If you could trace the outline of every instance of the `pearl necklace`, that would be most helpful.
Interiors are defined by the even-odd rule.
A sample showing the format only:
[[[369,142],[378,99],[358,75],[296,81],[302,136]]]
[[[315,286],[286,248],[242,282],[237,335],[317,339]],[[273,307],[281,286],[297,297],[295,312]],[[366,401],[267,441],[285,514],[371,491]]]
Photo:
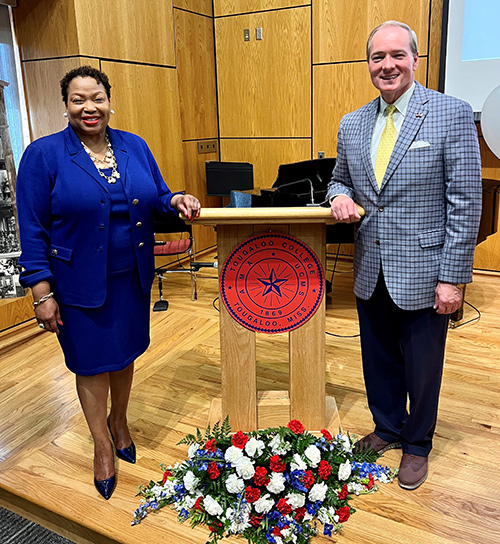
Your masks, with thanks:
[[[96,167],[100,176],[107,180],[108,184],[114,184],[121,176],[117,169],[117,163],[108,135],[105,133],[105,140],[107,147],[104,157],[101,159],[92,152],[82,140],[81,142],[83,147]],[[108,169],[111,168],[112,172],[110,176],[106,176],[102,171],[102,169]],[[102,164],[99,167],[97,163]]]

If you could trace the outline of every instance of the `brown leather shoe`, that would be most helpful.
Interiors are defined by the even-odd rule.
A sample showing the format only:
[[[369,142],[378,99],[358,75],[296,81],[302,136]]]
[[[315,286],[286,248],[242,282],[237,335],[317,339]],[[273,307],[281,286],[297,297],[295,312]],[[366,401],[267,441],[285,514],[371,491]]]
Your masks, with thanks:
[[[380,438],[373,432],[367,435],[357,442],[354,446],[355,451],[361,451],[365,449],[372,449],[376,451],[380,456],[386,451],[392,449],[396,449],[401,448],[401,444],[399,441],[389,442],[385,441]]]
[[[403,453],[398,474],[398,482],[401,487],[408,490],[413,490],[417,488],[426,480],[428,473],[428,458],[407,453]]]

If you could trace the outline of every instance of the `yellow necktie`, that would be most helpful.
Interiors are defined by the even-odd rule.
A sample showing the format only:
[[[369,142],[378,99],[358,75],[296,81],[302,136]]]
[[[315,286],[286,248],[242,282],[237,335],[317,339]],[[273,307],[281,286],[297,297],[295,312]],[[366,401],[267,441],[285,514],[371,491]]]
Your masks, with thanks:
[[[393,114],[396,109],[395,105],[388,105],[386,108],[387,115],[386,124],[379,143],[376,160],[375,171],[375,175],[379,189],[380,188],[397,138],[397,133],[393,118]]]

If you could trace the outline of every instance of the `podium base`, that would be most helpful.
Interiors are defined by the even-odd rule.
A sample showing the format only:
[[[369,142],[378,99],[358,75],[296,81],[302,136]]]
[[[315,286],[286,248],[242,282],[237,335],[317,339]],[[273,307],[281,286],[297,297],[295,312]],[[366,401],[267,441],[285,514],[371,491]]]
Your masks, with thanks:
[[[292,418],[291,416],[289,392],[285,390],[283,391],[272,391],[258,392],[257,407],[257,425],[255,430],[260,429],[265,429],[271,427],[286,426]],[[336,403],[335,398],[331,396],[325,396],[325,423],[323,427],[329,430],[334,435],[341,431],[341,423]],[[222,398],[215,398],[211,402],[208,418],[208,424],[212,426],[219,421],[223,421],[227,414],[222,413]],[[321,429],[306,429],[314,434],[319,433]],[[232,429],[235,432],[240,429]],[[228,422],[231,423],[231,417]]]

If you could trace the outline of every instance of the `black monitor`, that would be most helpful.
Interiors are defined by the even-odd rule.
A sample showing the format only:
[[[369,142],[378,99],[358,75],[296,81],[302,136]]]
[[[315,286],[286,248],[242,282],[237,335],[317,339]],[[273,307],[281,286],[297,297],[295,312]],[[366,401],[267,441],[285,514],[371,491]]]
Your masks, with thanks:
[[[326,190],[327,186],[331,179],[336,160],[335,158],[325,158],[321,159],[315,159],[292,163],[285,164],[281,164],[278,169],[277,177],[272,187],[278,188],[283,185],[295,182],[299,182],[308,179],[312,182],[315,190]]]
[[[240,191],[251,190],[254,188],[253,177],[253,165],[249,163],[239,162],[230,162],[208,161],[205,164],[206,174],[207,192],[207,196],[229,197],[232,190]]]
[[[283,206],[318,205],[323,203],[326,196],[328,185],[331,179],[336,160],[335,158],[324,158],[322,159],[315,159],[286,164],[281,164],[278,169],[277,177],[272,187],[275,189],[274,205]]]

